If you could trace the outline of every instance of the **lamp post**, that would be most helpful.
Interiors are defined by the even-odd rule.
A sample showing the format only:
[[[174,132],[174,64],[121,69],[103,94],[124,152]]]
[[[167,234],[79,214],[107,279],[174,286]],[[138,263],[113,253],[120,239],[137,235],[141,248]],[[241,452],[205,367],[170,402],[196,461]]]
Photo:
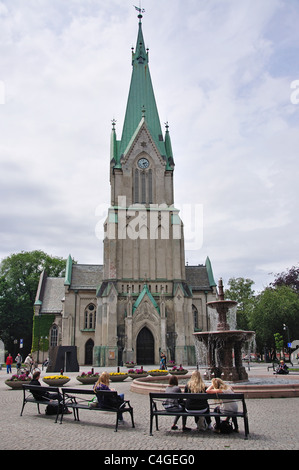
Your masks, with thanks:
[[[283,330],[286,331],[287,337],[287,347],[289,355],[289,362],[293,365],[291,361],[291,351],[289,330],[288,326],[285,324],[283,324]]]

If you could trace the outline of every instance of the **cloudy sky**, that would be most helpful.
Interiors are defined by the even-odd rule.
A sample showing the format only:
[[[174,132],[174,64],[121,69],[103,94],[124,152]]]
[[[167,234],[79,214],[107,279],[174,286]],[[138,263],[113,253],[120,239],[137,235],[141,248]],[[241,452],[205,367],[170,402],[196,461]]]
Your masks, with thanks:
[[[230,277],[248,277],[254,281],[257,292],[273,281],[273,273],[279,273],[298,263],[299,201],[298,193],[299,113],[299,1],[294,0],[144,0],[143,34],[149,51],[151,75],[162,126],[168,121],[175,161],[175,200],[186,226],[186,260],[189,265],[204,263],[207,255],[211,258],[215,279],[222,277],[225,284]],[[131,47],[136,45],[138,18],[131,0],[0,0],[0,259],[17,252],[40,249],[53,256],[67,257],[70,253],[79,263],[102,264],[101,227],[110,201],[109,164],[111,121],[115,117],[117,134],[120,139],[131,74]],[[197,224],[192,218],[197,213]]]

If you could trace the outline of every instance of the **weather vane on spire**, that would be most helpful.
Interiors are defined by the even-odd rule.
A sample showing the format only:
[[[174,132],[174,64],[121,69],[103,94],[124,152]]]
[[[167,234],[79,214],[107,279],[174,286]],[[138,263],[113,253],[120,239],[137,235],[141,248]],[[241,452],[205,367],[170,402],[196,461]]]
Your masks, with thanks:
[[[140,18],[141,20],[142,16],[142,15],[140,14],[145,12],[145,9],[141,8],[141,0],[139,3],[139,7],[138,7],[134,5],[133,5],[135,8],[139,13],[138,18]]]

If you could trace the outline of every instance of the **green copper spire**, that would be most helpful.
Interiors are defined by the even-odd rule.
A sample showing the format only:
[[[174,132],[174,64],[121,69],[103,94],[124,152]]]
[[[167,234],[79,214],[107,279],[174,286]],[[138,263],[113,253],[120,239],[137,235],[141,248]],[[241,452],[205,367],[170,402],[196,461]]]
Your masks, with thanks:
[[[120,141],[116,141],[116,136],[114,126],[111,137],[111,162],[115,168],[121,168],[120,159],[125,152],[141,124],[145,122],[158,150],[167,163],[166,169],[173,170],[173,159],[169,135],[165,137],[165,142],[162,134],[160,121],[157,108],[149,68],[149,59],[143,36],[141,19],[142,17],[138,8],[139,13],[138,17],[139,19],[137,40],[135,50],[135,52],[132,47],[132,71],[130,87],[121,139]],[[166,145],[167,140],[169,143],[167,152]]]
[[[171,141],[169,131],[169,127],[168,123],[169,122],[165,123],[166,130],[165,135],[165,145],[167,161],[166,170],[173,170],[174,166],[173,154],[172,149]]]

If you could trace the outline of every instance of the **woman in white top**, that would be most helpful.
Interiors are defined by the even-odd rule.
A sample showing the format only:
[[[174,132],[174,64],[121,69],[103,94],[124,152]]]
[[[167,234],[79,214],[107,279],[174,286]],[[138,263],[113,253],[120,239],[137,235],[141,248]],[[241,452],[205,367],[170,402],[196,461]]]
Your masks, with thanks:
[[[214,378],[209,388],[205,391],[208,393],[215,394],[219,394],[223,393],[228,394],[228,393],[233,394],[234,392],[231,387],[219,378]],[[230,400],[226,399],[221,401],[221,404],[214,409],[214,411],[219,413],[224,412],[238,412],[238,404],[233,398]],[[220,433],[220,416],[215,418],[216,424],[215,431]],[[237,418],[233,415],[232,419],[234,426],[234,431],[238,433],[238,427]],[[228,422],[230,418],[228,416],[227,420]]]

